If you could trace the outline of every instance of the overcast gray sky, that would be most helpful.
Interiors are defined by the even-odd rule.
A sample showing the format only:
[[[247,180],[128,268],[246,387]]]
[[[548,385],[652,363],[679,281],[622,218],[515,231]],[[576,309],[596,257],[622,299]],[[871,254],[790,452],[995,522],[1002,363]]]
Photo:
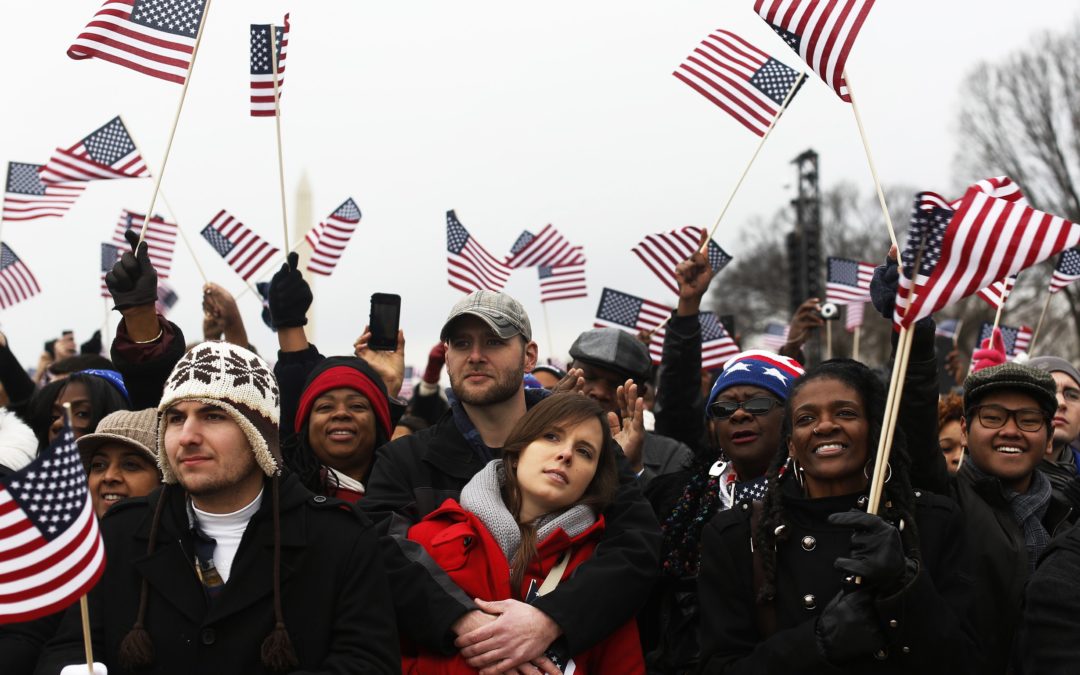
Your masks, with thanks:
[[[280,247],[281,232],[273,119],[247,115],[248,24],[293,15],[282,120],[291,216],[294,189],[303,172],[312,181],[315,219],[328,215],[347,195],[359,202],[364,218],[335,276],[315,282],[317,320],[312,340],[326,353],[346,353],[365,322],[371,292],[401,293],[408,363],[422,365],[448,309],[461,294],[446,285],[445,210],[455,208],[462,222],[493,254],[504,255],[520,231],[552,223],[587,252],[589,299],[554,303],[549,307],[556,352],[563,355],[578,332],[589,327],[604,285],[666,303],[675,299],[629,250],[643,235],[686,225],[711,226],[758,139],[670,74],[706,34],[717,27],[732,30],[795,68],[804,66],[754,13],[751,0],[646,2],[639,0],[552,1],[541,6],[489,1],[380,3],[337,0],[215,0],[162,187],[209,277],[236,293],[243,284],[197,233],[223,207]],[[1028,43],[1034,33],[1074,21],[1077,0],[959,0],[881,0],[872,10],[847,65],[882,181],[952,193],[980,176],[954,176],[956,110],[962,77],[980,60],[998,59]],[[0,87],[7,99],[0,128],[0,161],[45,162],[54,146],[70,144],[119,113],[156,172],[181,88],[102,61],[72,61],[64,51],[101,4],[95,0],[9,3],[0,46]],[[148,179],[94,182],[65,218],[4,224],[2,236],[37,274],[43,294],[0,313],[0,322],[19,358],[32,367],[43,341],[70,326],[82,341],[106,319],[98,288],[98,242],[108,238],[121,208],[145,211],[153,184]],[[869,192],[872,183],[850,108],[813,76],[765,146],[715,238],[734,256],[741,254],[745,224],[755,215],[769,215],[793,196],[791,159],[808,147],[820,152],[823,187],[850,180]],[[170,317],[194,340],[201,332],[200,277],[183,246],[176,251],[171,282],[182,298]],[[518,271],[505,289],[525,303],[544,357],[549,353],[535,271]],[[277,340],[257,319],[258,303],[250,294],[240,300],[253,343],[271,357]]]

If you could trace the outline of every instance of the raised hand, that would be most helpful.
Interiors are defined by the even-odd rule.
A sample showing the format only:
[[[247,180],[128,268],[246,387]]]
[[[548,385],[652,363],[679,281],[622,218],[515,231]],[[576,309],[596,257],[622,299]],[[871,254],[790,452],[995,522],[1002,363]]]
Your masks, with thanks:
[[[114,301],[115,310],[123,310],[138,306],[147,305],[153,306],[157,300],[157,273],[150,260],[146,241],[139,243],[139,234],[134,230],[128,230],[123,234],[131,247],[131,252],[125,252],[121,258],[105,276],[105,282]]]
[[[552,393],[565,393],[569,392],[582,394],[584,388],[585,382],[583,375],[583,370],[579,368],[569,368],[567,373],[552,389]]]
[[[404,358],[405,341],[403,331],[399,330],[397,337],[397,345],[395,351],[373,350],[368,347],[371,336],[370,328],[366,325],[363,333],[354,343],[354,355],[364,360],[380,377],[384,381],[389,397],[396,398],[400,392],[403,382],[405,369]]]
[[[676,315],[683,316],[695,315],[699,311],[701,299],[706,292],[713,277],[713,273],[706,254],[701,250],[708,242],[708,233],[703,228],[698,244],[698,248],[690,257],[676,266],[675,273],[679,288],[679,301]]]
[[[974,363],[970,372],[975,372],[990,367],[1002,364],[1006,362],[1007,358],[1003,337],[1000,328],[994,328],[990,338],[983,339],[980,345],[980,349],[974,351],[973,356]]]
[[[640,474],[643,468],[643,447],[645,435],[644,422],[644,399],[638,396],[638,386],[631,380],[627,380],[625,384],[618,387],[615,398],[619,409],[618,415],[612,412],[608,413],[609,427],[613,438],[620,446],[632,470]]]
[[[298,268],[299,254],[291,251],[279,271],[271,278],[268,301],[273,328],[290,328],[301,327],[307,324],[307,313],[312,303],[313,297],[311,289]]]

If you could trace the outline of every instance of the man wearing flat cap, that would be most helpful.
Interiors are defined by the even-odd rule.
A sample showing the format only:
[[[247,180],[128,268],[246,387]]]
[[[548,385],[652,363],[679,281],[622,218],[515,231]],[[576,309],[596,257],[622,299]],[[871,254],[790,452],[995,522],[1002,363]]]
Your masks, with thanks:
[[[597,328],[581,333],[571,347],[572,367],[581,369],[585,384],[583,393],[601,404],[608,411],[619,415],[617,390],[631,379],[643,393],[649,382],[652,363],[647,347],[633,335],[615,328]],[[680,471],[688,467],[694,457],[691,449],[677,440],[647,431],[640,456],[626,456],[631,468],[637,474],[642,488],[655,476]]]

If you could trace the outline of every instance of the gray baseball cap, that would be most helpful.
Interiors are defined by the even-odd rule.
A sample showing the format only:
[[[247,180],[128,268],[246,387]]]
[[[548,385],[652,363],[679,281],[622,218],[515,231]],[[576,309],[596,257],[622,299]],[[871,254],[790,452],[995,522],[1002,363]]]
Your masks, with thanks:
[[[446,341],[449,327],[457,319],[466,315],[474,316],[484,321],[499,338],[507,339],[519,334],[528,341],[532,339],[531,323],[522,305],[512,297],[504,293],[485,290],[480,290],[472,293],[456,303],[450,312],[440,334],[440,340]]]
[[[652,364],[648,350],[642,342],[627,332],[614,328],[597,328],[581,333],[571,347],[569,353],[573,359],[612,370],[626,375],[640,383],[648,379]]]

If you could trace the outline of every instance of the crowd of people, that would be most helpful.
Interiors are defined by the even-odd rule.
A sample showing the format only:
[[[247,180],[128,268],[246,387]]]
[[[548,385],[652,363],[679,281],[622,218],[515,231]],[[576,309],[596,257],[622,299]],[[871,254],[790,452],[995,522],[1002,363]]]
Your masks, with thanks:
[[[587,329],[572,343],[569,364],[540,363],[529,317],[519,302],[504,293],[477,290],[452,306],[412,397],[403,400],[405,338],[399,332],[396,350],[374,350],[366,328],[349,355],[322,355],[304,331],[313,295],[292,253],[269,283],[268,318],[281,347],[272,366],[250,346],[235,300],[214,284],[205,288],[203,340],[190,345],[181,328],[155,312],[157,276],[144,245],[131,235],[131,248],[105,278],[121,318],[107,359],[99,336],[78,351],[71,333],[59,337],[31,377],[0,339],[0,475],[16,474],[64,431],[66,403],[107,553],[106,569],[87,599],[95,673],[865,673],[1080,673],[1078,570],[1080,566],[1080,449],[1080,373],[1068,360],[1049,355],[973,369],[958,392],[939,398],[933,319],[917,322],[878,512],[867,508],[885,422],[887,372],[847,358],[808,364],[801,347],[822,324],[813,297],[798,309],[782,352],[743,350],[714,373],[702,369],[699,311],[713,276],[704,254],[696,254],[678,266],[679,302],[667,324],[659,367],[641,338],[612,328]],[[5,673],[87,673],[83,622],[78,605],[32,621],[0,625],[0,669]],[[874,306],[887,320],[895,294],[887,263],[874,275]]]

